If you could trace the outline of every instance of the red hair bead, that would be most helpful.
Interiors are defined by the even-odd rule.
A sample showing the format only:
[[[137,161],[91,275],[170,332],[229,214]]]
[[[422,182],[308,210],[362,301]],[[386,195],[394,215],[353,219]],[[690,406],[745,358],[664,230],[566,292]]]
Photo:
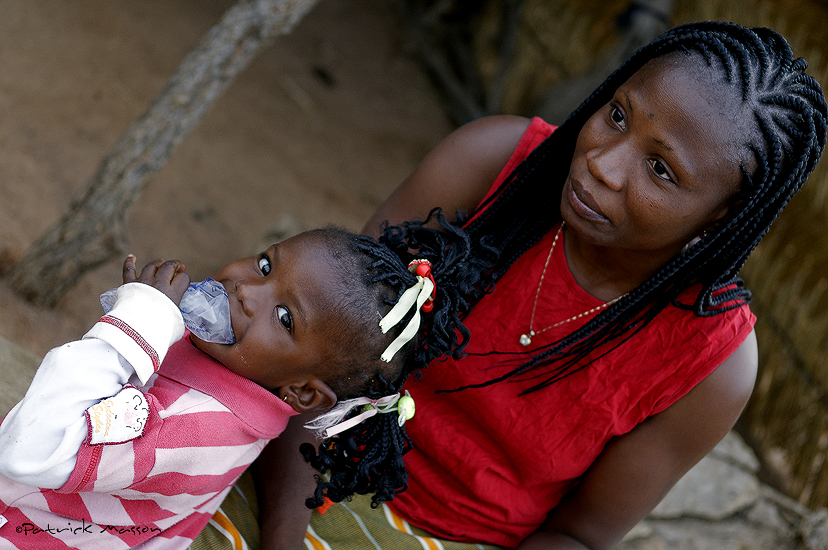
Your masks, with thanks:
[[[409,265],[409,270],[413,273],[420,277],[430,279],[434,285],[429,299],[421,306],[421,310],[425,313],[430,312],[434,306],[433,301],[436,296],[436,283],[431,272],[431,263],[427,260],[413,260]]]

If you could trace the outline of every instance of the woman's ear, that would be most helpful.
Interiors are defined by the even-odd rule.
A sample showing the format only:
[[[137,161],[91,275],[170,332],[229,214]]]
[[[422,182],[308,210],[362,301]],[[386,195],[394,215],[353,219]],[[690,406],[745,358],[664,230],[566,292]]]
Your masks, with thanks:
[[[278,392],[280,397],[295,410],[300,413],[321,413],[326,411],[335,405],[337,401],[337,396],[327,384],[318,378],[314,378],[309,380],[300,381],[281,387]]]

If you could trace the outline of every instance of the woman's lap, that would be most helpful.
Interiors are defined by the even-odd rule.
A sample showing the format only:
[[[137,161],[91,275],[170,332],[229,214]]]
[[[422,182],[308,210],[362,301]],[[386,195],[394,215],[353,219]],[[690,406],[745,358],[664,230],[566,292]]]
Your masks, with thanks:
[[[394,550],[499,550],[497,546],[462,543],[431,537],[425,532],[409,525],[386,506],[371,509],[369,496],[355,496],[352,501],[333,505],[323,513],[314,512],[305,539],[305,547],[310,550],[355,550],[359,549]],[[191,545],[191,550],[259,550],[260,538],[257,521],[258,509],[252,477],[248,471],[240,478],[208,525]]]
[[[208,524],[190,546],[188,550],[258,550],[260,546],[260,535],[258,523],[258,506],[253,478],[249,470],[240,477]]]

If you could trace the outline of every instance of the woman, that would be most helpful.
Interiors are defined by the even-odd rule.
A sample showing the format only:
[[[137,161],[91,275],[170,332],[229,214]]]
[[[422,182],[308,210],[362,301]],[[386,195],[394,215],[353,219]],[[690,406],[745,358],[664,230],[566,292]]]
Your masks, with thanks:
[[[379,222],[423,218],[432,207],[473,213],[464,223],[484,267],[489,281],[470,296],[471,310],[463,320],[472,333],[465,358],[435,363],[407,385],[418,404],[417,418],[406,426],[415,446],[405,459],[410,474],[408,491],[376,512],[356,501],[313,516],[310,532],[337,548],[336,532],[358,548],[390,536],[373,525],[404,520],[451,548],[476,548],[478,543],[517,548],[610,549],[661,500],[674,483],[711,449],[735,423],[753,388],[757,364],[754,318],[747,306],[750,295],[735,275],[777,215],[813,170],[824,147],[827,115],[823,93],[782,37],[772,31],[709,21],[674,28],[632,56],[557,129],[536,118],[494,117],[467,124],[445,139],[381,207],[364,230],[379,235]],[[306,466],[294,462],[293,468],[273,473],[261,460],[264,548],[299,548],[308,514],[300,505],[312,486]],[[295,446],[268,449],[283,464],[281,453],[295,455]],[[360,515],[358,528],[344,525],[351,513]],[[405,547],[405,542],[379,542],[376,547]]]

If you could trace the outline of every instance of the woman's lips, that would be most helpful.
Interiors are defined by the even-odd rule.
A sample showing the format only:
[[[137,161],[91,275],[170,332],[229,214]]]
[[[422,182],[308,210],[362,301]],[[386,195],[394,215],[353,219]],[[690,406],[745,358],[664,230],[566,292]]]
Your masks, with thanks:
[[[567,199],[575,213],[586,219],[599,222],[606,222],[608,220],[590,194],[577,182],[570,178],[567,193]]]

